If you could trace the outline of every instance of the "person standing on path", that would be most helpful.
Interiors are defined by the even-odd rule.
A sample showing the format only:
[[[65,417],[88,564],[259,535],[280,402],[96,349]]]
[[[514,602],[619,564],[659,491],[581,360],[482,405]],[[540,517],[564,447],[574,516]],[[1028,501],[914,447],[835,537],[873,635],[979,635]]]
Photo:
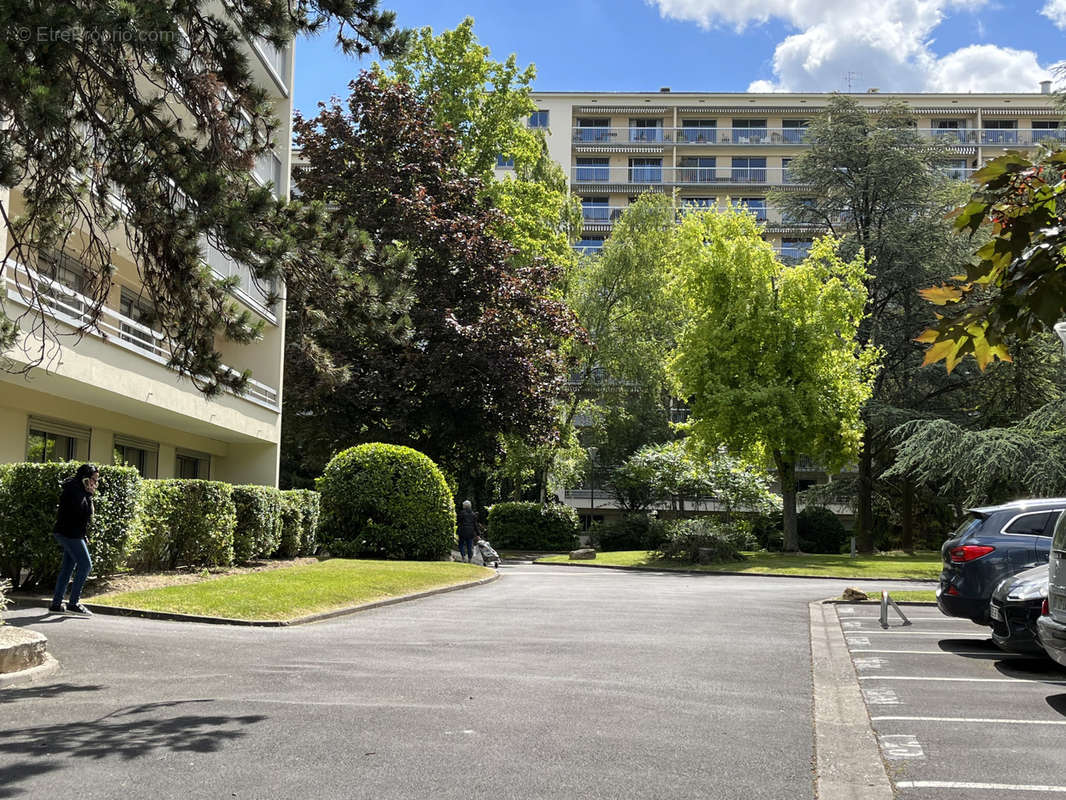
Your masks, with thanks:
[[[74,476],[64,481],[58,506],[54,537],[62,549],[63,556],[50,611],[59,613],[66,612],[91,617],[91,612],[80,603],[80,595],[91,568],[91,560],[87,545],[87,529],[94,511],[92,496],[96,493],[99,481],[99,470],[95,465],[86,463],[80,466]],[[69,601],[64,609],[63,599],[72,574],[73,578]]]
[[[474,548],[474,542],[478,535],[479,529],[477,515],[472,509],[471,501],[464,500],[458,516],[458,533],[460,554],[465,562],[471,562]]]

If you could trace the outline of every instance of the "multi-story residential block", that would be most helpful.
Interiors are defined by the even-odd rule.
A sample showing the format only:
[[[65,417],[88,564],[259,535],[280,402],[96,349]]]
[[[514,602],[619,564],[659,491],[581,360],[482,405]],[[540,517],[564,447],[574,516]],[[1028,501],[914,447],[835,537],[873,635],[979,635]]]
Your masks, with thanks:
[[[805,187],[789,177],[789,162],[805,148],[805,130],[811,118],[826,107],[828,94],[752,94],[674,93],[664,89],[654,93],[541,92],[533,94],[538,107],[528,124],[545,132],[550,156],[563,168],[584,209],[584,234],[577,247],[590,253],[598,250],[629,203],[644,192],[663,192],[675,197],[678,207],[725,207],[727,203],[745,206],[765,223],[765,235],[785,258],[802,258],[817,232],[791,221],[767,203],[769,189],[803,192]],[[1035,94],[883,94],[873,90],[853,97],[864,107],[874,109],[891,100],[905,102],[916,116],[920,135],[945,141],[958,156],[946,167],[954,177],[966,178],[978,165],[1008,149],[1031,148],[1049,140],[1066,141],[1066,124],[1046,81]],[[497,173],[504,174],[507,166],[501,163]]]
[[[0,462],[87,459],[100,463],[129,463],[147,477],[211,478],[237,483],[278,484],[284,332],[284,300],[269,307],[247,268],[231,260],[204,241],[206,261],[215,274],[239,279],[231,296],[266,323],[262,340],[244,346],[220,340],[216,344],[225,364],[239,371],[250,369],[254,378],[244,396],[225,393],[208,400],[191,383],[166,366],[169,357],[163,336],[146,324],[138,272],[125,243],[117,238],[113,243],[114,282],[97,326],[81,338],[61,335],[41,366],[24,375],[0,370]],[[83,272],[74,252],[37,253],[35,264],[4,262],[0,275],[6,312],[14,318],[28,309],[24,288],[34,283],[59,334],[70,333],[83,324],[89,301],[83,294]],[[280,50],[261,40],[245,42],[253,75],[272,100],[279,124],[272,153],[260,159],[252,174],[283,198],[289,190],[293,74],[292,45]],[[41,343],[24,334],[20,345],[3,355],[17,364],[31,364],[29,353]],[[2,200],[16,215],[22,206],[21,192],[15,187]],[[0,225],[0,247],[6,252],[7,231]]]
[[[629,204],[644,192],[662,192],[672,197],[677,207],[724,208],[730,204],[744,206],[764,223],[764,234],[785,260],[803,260],[819,229],[792,221],[767,202],[771,188],[800,193],[810,190],[789,176],[789,162],[806,148],[805,130],[812,118],[827,107],[828,94],[675,93],[665,89],[653,93],[535,92],[538,109],[527,122],[545,133],[549,154],[564,169],[572,193],[582,198],[584,233],[576,248],[589,254],[599,251]],[[954,178],[966,179],[981,163],[1010,149],[1031,149],[1047,142],[1066,142],[1066,122],[1047,81],[1032,94],[885,94],[874,91],[852,96],[865,108],[875,109],[890,101],[903,101],[916,116],[919,135],[945,142],[957,156],[945,167]],[[587,477],[585,487],[567,489],[562,498],[588,521],[614,516],[618,512],[605,487],[590,485]],[[801,488],[826,480],[826,473],[817,465],[805,460],[799,477]],[[715,504],[706,498],[689,502],[690,511],[715,511]],[[503,176],[512,165],[500,160],[496,174]]]

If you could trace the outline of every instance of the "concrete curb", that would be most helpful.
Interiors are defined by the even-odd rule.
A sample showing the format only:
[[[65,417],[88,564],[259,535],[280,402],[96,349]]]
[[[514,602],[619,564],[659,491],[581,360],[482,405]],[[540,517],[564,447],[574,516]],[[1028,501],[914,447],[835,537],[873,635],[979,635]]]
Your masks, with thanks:
[[[894,794],[869,717],[842,629],[834,605],[815,600],[809,604],[813,700],[815,767],[815,795],[820,800],[893,800]]]
[[[31,682],[36,682],[52,676],[59,670],[59,662],[50,654],[46,652],[42,658],[42,663],[33,667],[18,671],[0,674],[0,690],[18,683]]]
[[[797,575],[777,573],[759,573],[726,571],[667,569],[656,567],[624,566],[588,563],[566,562],[550,562],[532,561],[533,565],[557,567],[555,566],[609,569],[628,571],[670,573],[689,575],[721,575],[760,578],[765,577],[804,579],[853,581],[892,581],[912,583],[935,583],[937,579],[933,578],[924,579],[918,578],[886,578],[865,576]]]
[[[440,594],[483,585],[496,580],[501,576],[497,573],[480,580],[433,589],[422,592],[400,596],[287,620],[247,620],[153,611],[95,604],[87,602],[83,603],[92,611],[104,615],[131,616],[158,620],[255,627],[287,627],[311,623]]]

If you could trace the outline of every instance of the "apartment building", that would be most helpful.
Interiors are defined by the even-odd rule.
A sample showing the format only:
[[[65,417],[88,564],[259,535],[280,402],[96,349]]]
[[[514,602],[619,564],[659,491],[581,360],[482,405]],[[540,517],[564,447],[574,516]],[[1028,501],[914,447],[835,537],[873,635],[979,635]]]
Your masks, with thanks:
[[[819,229],[790,220],[767,201],[771,188],[800,193],[810,190],[789,176],[789,162],[806,148],[806,129],[811,119],[828,105],[828,94],[675,93],[666,89],[646,93],[542,92],[533,94],[538,110],[528,120],[529,126],[544,131],[550,155],[566,173],[571,191],[581,199],[585,231],[576,248],[591,255],[599,251],[629,204],[644,192],[661,192],[672,197],[677,208],[725,208],[730,205],[747,207],[762,222],[764,235],[785,261],[804,259]],[[945,142],[956,156],[945,168],[954,178],[965,179],[982,163],[1010,149],[1032,149],[1046,142],[1066,142],[1066,125],[1046,82],[1025,94],[887,94],[874,90],[850,96],[871,110],[891,101],[904,101],[916,116],[919,135]],[[566,489],[559,498],[577,509],[586,522],[617,516],[617,507],[603,486],[588,485]],[[805,458],[799,476],[801,488],[826,481],[825,471]],[[705,498],[688,502],[689,511],[706,512],[718,510],[713,502]],[[496,173],[503,176],[511,165],[500,159]]]
[[[527,122],[545,133],[551,157],[566,171],[572,192],[580,196],[584,212],[584,234],[577,248],[588,253],[598,251],[629,203],[644,192],[663,192],[675,196],[678,207],[723,208],[728,204],[747,207],[764,223],[765,236],[785,259],[803,259],[817,231],[794,222],[767,203],[768,189],[803,192],[806,188],[789,177],[789,162],[805,148],[805,130],[812,116],[825,109],[829,94],[674,93],[666,89],[651,93],[543,92],[534,94],[538,109]],[[904,101],[916,116],[919,134],[947,142],[957,157],[946,167],[953,176],[966,179],[979,164],[1009,149],[1032,148],[1049,140],[1066,141],[1066,125],[1046,82],[1031,94],[887,94],[872,90],[852,97],[871,110],[891,101]],[[500,161],[497,172],[503,174],[508,165]]]
[[[230,482],[278,485],[284,333],[284,301],[266,306],[264,288],[257,286],[248,269],[204,242],[205,259],[217,276],[238,278],[232,297],[266,323],[262,340],[244,346],[220,340],[216,344],[225,364],[238,371],[251,369],[253,380],[243,397],[225,393],[207,400],[191,382],[166,366],[168,354],[163,336],[144,323],[145,311],[137,269],[124,242],[113,241],[114,282],[97,326],[79,339],[69,335],[84,323],[89,300],[83,294],[83,273],[75,254],[68,252],[38,253],[34,265],[8,261],[2,265],[2,297],[7,314],[14,318],[28,310],[24,288],[34,283],[61,341],[27,376],[0,370],[0,462],[78,459],[134,465],[145,477],[218,479]],[[268,92],[280,121],[272,150],[253,169],[254,178],[285,198],[289,190],[293,73],[292,44],[280,50],[263,41],[245,42],[255,81]],[[26,350],[40,345],[24,333],[22,343],[3,355],[17,365],[31,363]],[[2,199],[16,215],[23,204],[17,187]],[[0,245],[6,253],[6,231],[0,226]]]

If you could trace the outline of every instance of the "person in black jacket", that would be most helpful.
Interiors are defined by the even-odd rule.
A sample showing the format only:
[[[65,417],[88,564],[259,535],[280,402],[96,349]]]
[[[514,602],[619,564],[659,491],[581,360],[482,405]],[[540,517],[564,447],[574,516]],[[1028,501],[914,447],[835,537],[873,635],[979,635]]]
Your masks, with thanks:
[[[53,535],[64,552],[50,612],[66,612],[91,617],[91,613],[80,601],[80,594],[91,568],[91,560],[87,545],[87,528],[94,511],[92,497],[96,493],[99,480],[99,470],[94,464],[82,464],[74,475],[63,483]],[[64,609],[63,599],[73,572],[73,580],[69,601]]]
[[[476,513],[472,509],[471,501],[465,500],[458,515],[458,534],[460,555],[465,562],[470,562],[473,556],[474,542],[479,532],[479,527]]]

